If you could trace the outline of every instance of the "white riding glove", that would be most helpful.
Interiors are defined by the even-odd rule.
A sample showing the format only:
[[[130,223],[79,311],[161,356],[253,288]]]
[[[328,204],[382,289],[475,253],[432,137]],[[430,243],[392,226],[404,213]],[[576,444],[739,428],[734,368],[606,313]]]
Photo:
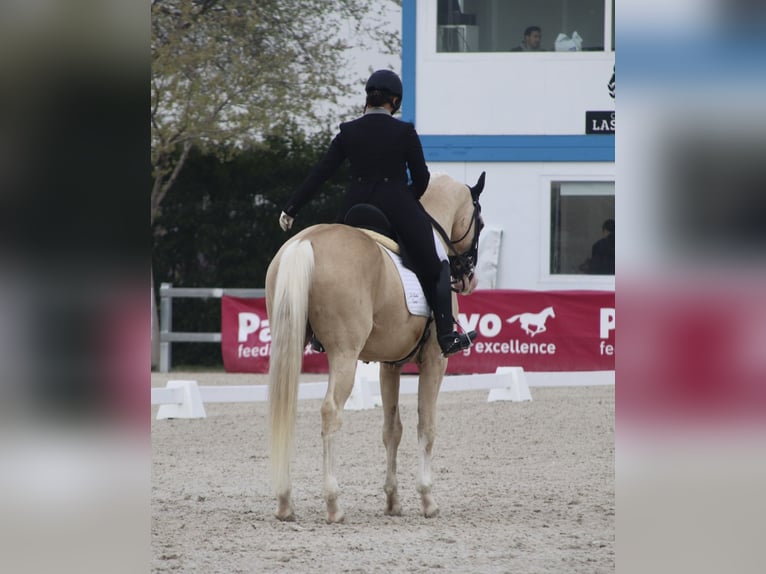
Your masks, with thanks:
[[[282,212],[279,218],[279,224],[283,231],[286,231],[292,227],[294,220],[294,218],[288,215],[284,212]]]

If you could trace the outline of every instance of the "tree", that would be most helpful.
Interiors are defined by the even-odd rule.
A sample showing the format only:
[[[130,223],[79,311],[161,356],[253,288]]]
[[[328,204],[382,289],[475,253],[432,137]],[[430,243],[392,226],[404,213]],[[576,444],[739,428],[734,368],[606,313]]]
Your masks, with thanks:
[[[399,44],[398,36],[385,31],[380,24],[385,6],[362,0],[158,0],[152,0],[151,155],[154,182],[151,197],[151,220],[153,225],[164,198],[176,180],[193,146],[206,150],[229,149],[233,146],[261,140],[267,133],[279,133],[283,124],[318,125],[322,130],[335,121],[332,106],[340,97],[359,90],[358,79],[347,72],[346,60],[349,50],[356,46],[377,44],[384,53],[395,53]]]
[[[283,126],[297,124],[305,128],[328,129],[341,111],[335,105],[341,96],[358,92],[359,86],[347,69],[346,60],[353,47],[377,45],[382,53],[398,53],[399,38],[381,25],[386,7],[382,4],[360,0],[151,0],[151,156],[153,181],[150,214],[152,228],[157,220],[162,202],[178,177],[194,146],[204,153],[211,151],[224,153],[261,140],[269,134],[283,133]],[[153,310],[153,365],[157,359],[159,345],[156,314]]]

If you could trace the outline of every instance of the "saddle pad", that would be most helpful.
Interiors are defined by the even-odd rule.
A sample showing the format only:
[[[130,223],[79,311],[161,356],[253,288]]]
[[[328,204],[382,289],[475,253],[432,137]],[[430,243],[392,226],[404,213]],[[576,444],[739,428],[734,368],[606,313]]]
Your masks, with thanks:
[[[430,309],[426,301],[422,287],[417,277],[413,271],[404,267],[400,256],[381,244],[381,248],[390,256],[396,267],[399,273],[404,291],[406,304],[411,315],[426,317],[430,316]]]
[[[405,299],[409,313],[416,316],[429,317],[431,312],[427,302],[421,285],[417,277],[413,271],[404,267],[401,257],[386,246],[383,243],[379,242],[382,248],[391,258],[399,272],[405,294]],[[441,260],[447,260],[448,258],[442,243],[434,230],[434,237],[437,254]]]

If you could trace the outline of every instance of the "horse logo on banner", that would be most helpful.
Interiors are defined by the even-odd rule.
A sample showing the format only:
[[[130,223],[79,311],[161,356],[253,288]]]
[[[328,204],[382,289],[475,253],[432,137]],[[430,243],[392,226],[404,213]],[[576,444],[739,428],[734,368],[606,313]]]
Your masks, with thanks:
[[[545,323],[549,317],[555,318],[555,313],[553,307],[549,306],[538,313],[524,313],[512,316],[506,320],[507,323],[512,324],[518,319],[521,327],[526,333],[532,337],[547,330]],[[529,327],[534,325],[534,330]]]

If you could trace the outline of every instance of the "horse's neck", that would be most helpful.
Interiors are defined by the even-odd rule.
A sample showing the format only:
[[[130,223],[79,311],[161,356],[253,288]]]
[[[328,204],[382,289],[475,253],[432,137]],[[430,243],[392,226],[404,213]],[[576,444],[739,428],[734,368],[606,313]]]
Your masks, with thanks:
[[[422,199],[423,206],[432,218],[442,227],[449,237],[452,233],[452,229],[456,215],[454,207],[451,204],[453,199],[444,194],[444,197],[436,197],[432,194],[425,194]]]

